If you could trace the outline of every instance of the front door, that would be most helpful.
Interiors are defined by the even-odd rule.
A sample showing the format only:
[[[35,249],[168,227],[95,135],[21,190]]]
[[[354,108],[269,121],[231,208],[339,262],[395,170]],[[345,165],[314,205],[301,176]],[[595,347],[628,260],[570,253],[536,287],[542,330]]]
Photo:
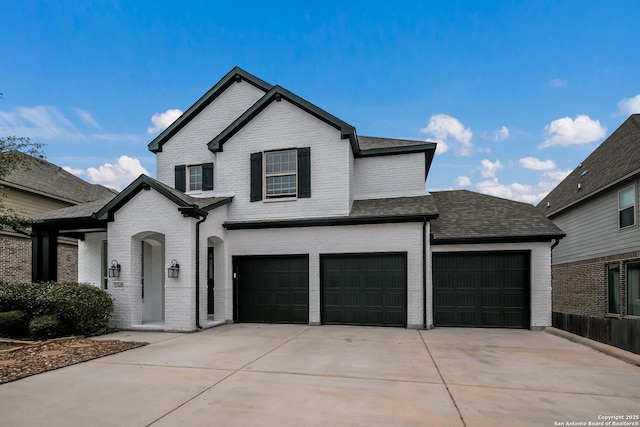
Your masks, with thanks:
[[[207,248],[207,312],[210,316],[214,314],[214,247],[211,246]]]

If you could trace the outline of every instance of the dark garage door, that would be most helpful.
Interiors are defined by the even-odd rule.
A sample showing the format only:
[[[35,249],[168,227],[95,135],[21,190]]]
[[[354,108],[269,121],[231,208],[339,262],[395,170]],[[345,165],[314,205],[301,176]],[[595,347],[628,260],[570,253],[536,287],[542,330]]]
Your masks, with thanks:
[[[385,254],[357,254],[321,255],[321,304],[322,308],[321,319],[323,324],[361,325],[376,326],[406,326],[406,296],[407,276],[406,269],[407,261],[405,253]]]
[[[295,256],[266,256],[234,257],[234,293],[235,297],[234,312],[234,319],[239,322],[286,323],[300,323],[307,324],[309,319],[308,302],[309,298],[308,283],[308,255],[297,255]]]
[[[445,326],[529,328],[530,283],[529,252],[479,252],[475,253],[433,253],[434,318],[434,326]]]

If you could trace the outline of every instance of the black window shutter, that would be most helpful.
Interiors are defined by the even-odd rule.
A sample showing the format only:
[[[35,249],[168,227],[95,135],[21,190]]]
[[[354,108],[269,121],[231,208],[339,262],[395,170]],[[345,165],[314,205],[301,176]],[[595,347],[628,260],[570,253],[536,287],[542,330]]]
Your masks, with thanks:
[[[214,163],[206,163],[202,165],[202,190],[205,191],[214,189],[213,165]]]
[[[251,167],[251,179],[250,183],[251,187],[250,194],[250,202],[258,201],[262,200],[262,152],[257,153],[253,153],[250,155]]]
[[[306,147],[297,149],[298,163],[298,198],[311,198],[311,176],[310,151],[310,147]]]
[[[175,168],[175,188],[180,191],[186,191],[186,165],[176,165]]]

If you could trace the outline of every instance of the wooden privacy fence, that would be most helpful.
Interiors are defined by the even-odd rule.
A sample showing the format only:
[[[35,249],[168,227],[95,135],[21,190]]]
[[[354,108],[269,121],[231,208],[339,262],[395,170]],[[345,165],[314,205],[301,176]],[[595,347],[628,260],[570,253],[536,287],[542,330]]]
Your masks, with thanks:
[[[640,355],[640,318],[605,318],[557,312],[553,312],[553,326],[560,329],[594,340],[620,348]]]

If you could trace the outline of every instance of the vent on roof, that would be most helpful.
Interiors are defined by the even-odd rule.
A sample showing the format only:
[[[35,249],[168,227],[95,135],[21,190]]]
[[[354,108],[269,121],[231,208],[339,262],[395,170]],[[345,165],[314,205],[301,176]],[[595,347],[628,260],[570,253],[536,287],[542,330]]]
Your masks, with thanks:
[[[577,189],[580,190],[581,188],[581,183],[578,183],[577,185]]]
[[[585,176],[589,171],[590,170],[586,170],[582,172],[581,175],[581,176]]]

